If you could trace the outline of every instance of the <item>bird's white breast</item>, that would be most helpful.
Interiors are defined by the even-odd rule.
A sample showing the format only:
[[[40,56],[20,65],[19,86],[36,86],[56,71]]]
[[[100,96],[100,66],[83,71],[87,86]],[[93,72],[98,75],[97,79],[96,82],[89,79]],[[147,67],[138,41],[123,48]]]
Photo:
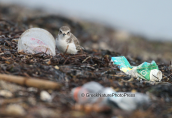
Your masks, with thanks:
[[[66,51],[68,44],[69,46],[67,52],[67,53],[72,54],[76,54],[77,52],[76,47],[74,43],[75,42],[69,43],[67,43],[65,39],[61,39],[57,38],[56,41],[56,45],[59,51],[63,53]]]

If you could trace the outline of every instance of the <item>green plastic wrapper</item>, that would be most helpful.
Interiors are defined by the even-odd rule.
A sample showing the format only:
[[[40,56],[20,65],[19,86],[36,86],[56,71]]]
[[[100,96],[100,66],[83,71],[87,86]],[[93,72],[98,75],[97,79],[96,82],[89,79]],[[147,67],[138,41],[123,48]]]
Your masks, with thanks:
[[[117,64],[121,71],[122,71],[126,73],[128,71],[132,70],[133,67],[131,66],[127,59],[123,56],[118,56],[120,57],[112,57],[111,59],[112,61],[116,66]]]
[[[116,66],[117,64],[121,71],[122,71],[127,74],[132,75],[132,76],[137,78],[138,77],[139,77],[146,80],[151,81],[160,81],[162,78],[162,73],[158,68],[157,63],[156,65],[155,61],[150,62],[152,63],[145,62],[141,64],[138,66],[131,66],[127,59],[123,56],[118,56],[120,57],[112,57],[111,60]]]
[[[138,75],[139,73],[139,77],[143,79],[150,80],[150,74],[151,70],[155,69],[159,70],[157,64],[156,65],[155,61],[150,62],[152,63],[145,62],[138,66],[137,65],[137,70],[136,68]],[[154,76],[156,76],[155,74]]]

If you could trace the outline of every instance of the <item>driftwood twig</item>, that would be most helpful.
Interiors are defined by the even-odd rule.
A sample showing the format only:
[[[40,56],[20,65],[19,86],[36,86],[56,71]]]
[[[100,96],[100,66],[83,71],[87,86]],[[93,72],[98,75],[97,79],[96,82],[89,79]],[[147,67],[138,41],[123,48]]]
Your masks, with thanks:
[[[0,80],[2,80],[14,83],[21,85],[23,85],[31,87],[35,87],[41,89],[53,89],[60,90],[61,86],[61,84],[59,83],[46,80],[43,80],[35,78],[28,77],[16,76],[4,74],[0,74]]]

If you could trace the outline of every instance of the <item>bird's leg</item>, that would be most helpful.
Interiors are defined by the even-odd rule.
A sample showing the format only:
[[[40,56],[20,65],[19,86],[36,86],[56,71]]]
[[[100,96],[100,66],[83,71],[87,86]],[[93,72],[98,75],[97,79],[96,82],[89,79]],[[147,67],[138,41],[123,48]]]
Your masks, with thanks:
[[[59,55],[63,57],[65,59],[66,59],[64,55],[59,52]],[[57,49],[58,51],[58,48]]]
[[[81,53],[83,53],[83,49],[82,48],[80,49]]]
[[[66,50],[64,54],[66,54],[66,53],[68,49],[69,45],[68,44]]]

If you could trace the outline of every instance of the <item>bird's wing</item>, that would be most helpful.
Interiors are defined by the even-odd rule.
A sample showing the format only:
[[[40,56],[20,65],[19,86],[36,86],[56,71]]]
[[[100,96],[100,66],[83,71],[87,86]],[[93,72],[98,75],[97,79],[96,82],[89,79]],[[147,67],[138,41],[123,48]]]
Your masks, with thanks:
[[[71,33],[71,37],[73,40],[77,50],[85,49],[81,46],[80,45],[80,44],[77,38],[72,34]]]
[[[67,43],[71,43],[72,41],[72,37],[68,38],[66,41]]]

